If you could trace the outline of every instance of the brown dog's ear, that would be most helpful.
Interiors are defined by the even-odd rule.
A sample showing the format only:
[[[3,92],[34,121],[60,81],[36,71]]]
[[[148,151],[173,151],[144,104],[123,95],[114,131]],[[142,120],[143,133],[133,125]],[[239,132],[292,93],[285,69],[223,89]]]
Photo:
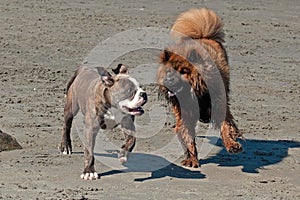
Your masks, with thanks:
[[[128,74],[128,70],[126,66],[121,63],[119,64],[118,64],[117,68],[111,70],[113,71],[115,75],[120,74]]]
[[[160,59],[161,63],[165,63],[168,62],[172,54],[172,52],[166,49],[164,49],[164,50],[161,54]]]
[[[101,78],[102,82],[105,86],[110,87],[114,84],[114,79],[110,76],[101,76]]]

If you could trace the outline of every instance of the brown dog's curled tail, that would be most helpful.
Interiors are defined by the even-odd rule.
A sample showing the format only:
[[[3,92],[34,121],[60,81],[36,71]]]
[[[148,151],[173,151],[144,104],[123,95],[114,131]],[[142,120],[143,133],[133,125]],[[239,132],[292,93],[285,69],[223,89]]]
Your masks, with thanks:
[[[203,38],[210,39],[220,42],[224,42],[223,24],[221,20],[217,14],[213,11],[209,9],[205,8],[198,9],[192,9],[183,13],[178,17],[173,26],[170,34],[174,37],[187,38],[189,37],[193,39],[199,39]]]

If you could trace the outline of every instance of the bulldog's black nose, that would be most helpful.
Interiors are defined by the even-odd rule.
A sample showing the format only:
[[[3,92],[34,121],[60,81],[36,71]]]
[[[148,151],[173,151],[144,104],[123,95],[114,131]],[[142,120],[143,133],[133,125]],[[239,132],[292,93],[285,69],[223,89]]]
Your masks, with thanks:
[[[146,92],[140,92],[139,96],[143,98],[145,101],[146,103],[147,99],[147,95]]]

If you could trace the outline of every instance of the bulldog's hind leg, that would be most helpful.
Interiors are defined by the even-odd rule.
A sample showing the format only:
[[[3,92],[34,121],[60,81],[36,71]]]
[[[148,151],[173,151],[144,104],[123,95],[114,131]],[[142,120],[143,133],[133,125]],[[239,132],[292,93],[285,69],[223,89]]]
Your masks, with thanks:
[[[121,127],[123,132],[125,136],[125,143],[126,144],[122,145],[121,150],[118,157],[119,157],[119,159],[122,164],[127,162],[129,155],[129,154],[133,149],[135,145],[136,141],[136,137],[134,135],[135,130],[134,121],[134,116],[127,116],[123,118],[121,122]]]
[[[72,123],[74,117],[78,112],[79,108],[77,104],[78,103],[73,102],[72,99],[72,95],[68,95],[67,98],[67,100],[64,109],[64,122],[63,131],[62,140],[61,144],[60,149],[63,154],[70,154],[72,153],[72,149],[71,138],[70,136]]]

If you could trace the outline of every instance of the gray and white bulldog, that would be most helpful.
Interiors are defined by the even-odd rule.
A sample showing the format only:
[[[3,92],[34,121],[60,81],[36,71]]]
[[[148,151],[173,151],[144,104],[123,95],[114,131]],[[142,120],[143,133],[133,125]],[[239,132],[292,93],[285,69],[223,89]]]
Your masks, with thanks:
[[[95,161],[94,154],[94,149],[96,136],[100,128],[104,129],[107,127],[105,123],[105,118],[114,119],[117,124],[119,124],[126,137],[126,142],[121,148],[119,155],[119,159],[121,163],[127,162],[129,152],[131,152],[135,145],[136,139],[134,135],[135,130],[134,121],[134,117],[144,113],[142,107],[147,101],[147,94],[139,86],[138,82],[133,78],[128,75],[128,69],[120,63],[117,68],[112,70],[116,75],[112,75],[102,67],[91,68],[85,67],[80,67],[71,78],[67,85],[67,92],[66,103],[64,109],[64,123],[62,140],[60,149],[63,154],[72,154],[72,148],[70,134],[73,119],[80,109],[84,117],[84,133],[85,141],[83,141],[84,145],[84,169],[81,178],[87,180],[93,180],[98,179],[98,175],[95,170],[94,165]]]

